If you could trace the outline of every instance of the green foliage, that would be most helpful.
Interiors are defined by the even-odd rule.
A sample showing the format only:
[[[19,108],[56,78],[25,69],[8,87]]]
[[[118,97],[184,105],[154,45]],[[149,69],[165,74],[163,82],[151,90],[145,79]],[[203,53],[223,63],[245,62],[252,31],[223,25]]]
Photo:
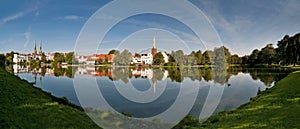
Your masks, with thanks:
[[[73,63],[74,56],[74,52],[70,52],[66,54],[65,61],[66,63],[71,64]]]
[[[210,65],[211,63],[210,55],[213,55],[211,53],[213,52],[211,51],[206,51],[203,53],[202,62],[203,64],[207,64]]]
[[[99,128],[82,110],[79,106],[73,105],[69,103],[64,99],[57,98],[49,94],[44,92],[40,89],[34,87],[27,82],[13,75],[8,73],[4,70],[0,68],[0,92],[1,90],[0,99],[1,104],[0,107],[0,129],[13,128],[28,128],[32,129],[37,128],[76,128],[80,129],[87,128]]]
[[[262,63],[270,64],[269,65],[273,63],[274,61],[274,59],[276,52],[273,46],[271,45],[273,44],[268,44],[267,46],[261,49],[261,53],[260,60]]]
[[[292,65],[296,66],[295,65],[300,63],[300,33],[298,33],[291,37],[289,35],[285,35],[277,44],[278,48],[275,50],[277,50],[277,54],[276,56],[279,61],[279,63],[286,65],[294,64]]]
[[[12,51],[13,52],[7,53],[6,54],[6,60],[7,64],[13,64],[13,55],[16,53]]]
[[[6,63],[6,58],[4,54],[0,54],[0,68],[4,68],[6,64],[5,61]]]
[[[300,82],[299,75],[300,77],[300,72],[295,72],[297,73],[292,73],[288,76],[280,81],[272,88],[262,92],[256,97],[250,100],[252,102],[247,103],[232,111],[222,112],[214,116],[209,118],[202,126],[208,128],[270,128],[268,127],[277,128],[296,128],[300,127],[299,121],[300,121],[299,115],[300,115],[299,109],[300,105],[300,89],[299,84],[300,86]]]
[[[110,50],[108,54],[115,54],[120,52],[116,50]]]
[[[154,55],[156,56],[153,57],[153,61],[155,65],[161,65],[165,63],[164,60],[164,58],[161,52],[158,53]]]
[[[40,68],[41,64],[41,61],[39,60],[30,60],[30,68]]]
[[[115,53],[115,56],[113,60],[113,63],[115,63],[115,65],[120,66],[129,66],[131,61],[132,54],[127,50],[126,49],[120,53],[118,52]]]

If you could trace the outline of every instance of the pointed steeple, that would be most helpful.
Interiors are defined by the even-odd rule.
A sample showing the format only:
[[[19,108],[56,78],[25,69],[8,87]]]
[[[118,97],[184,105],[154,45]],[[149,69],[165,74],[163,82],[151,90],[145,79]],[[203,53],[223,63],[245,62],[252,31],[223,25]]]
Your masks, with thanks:
[[[36,51],[36,39],[34,42],[34,51]]]
[[[37,54],[36,45],[36,39],[34,42],[34,49],[33,53],[34,55]]]
[[[40,41],[39,55],[40,54],[42,54],[42,41]]]
[[[156,48],[156,33],[153,38],[153,48]]]
[[[42,41],[40,41],[40,51],[42,51]]]
[[[156,53],[157,53],[156,44],[156,33],[153,38],[153,46],[151,52],[151,53],[154,57]]]

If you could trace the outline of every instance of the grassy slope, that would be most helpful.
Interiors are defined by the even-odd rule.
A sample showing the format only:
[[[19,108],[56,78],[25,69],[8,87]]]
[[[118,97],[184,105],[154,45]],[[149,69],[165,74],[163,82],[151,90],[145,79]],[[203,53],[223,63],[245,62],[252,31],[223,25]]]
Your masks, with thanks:
[[[76,108],[76,106],[67,106],[68,102],[63,101],[62,99],[58,99],[47,94],[43,92],[39,89],[35,88],[30,84],[28,82],[24,81],[0,68],[0,124],[0,128],[38,128],[40,129],[45,128],[81,128],[79,129],[88,128],[100,128],[94,124],[84,112],[80,108]],[[59,104],[64,103],[66,104]]]
[[[300,72],[296,72],[290,74],[285,78],[278,82],[274,87],[263,92],[256,97],[252,99],[250,103],[245,104],[238,108],[234,110],[220,113],[208,119],[208,121],[201,127],[216,128],[300,128],[300,122],[299,124],[300,118]]]

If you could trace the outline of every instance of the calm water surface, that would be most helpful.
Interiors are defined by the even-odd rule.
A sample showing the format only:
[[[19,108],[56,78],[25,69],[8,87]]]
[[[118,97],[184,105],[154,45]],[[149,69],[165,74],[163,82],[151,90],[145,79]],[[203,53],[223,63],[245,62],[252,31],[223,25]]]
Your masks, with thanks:
[[[220,102],[216,105],[214,113],[225,110],[230,110],[239,106],[247,102],[259,92],[272,87],[278,81],[291,72],[290,70],[274,68],[262,69],[236,68],[230,68],[222,73],[213,73],[212,69],[196,68],[189,68],[179,69],[175,68],[163,69],[135,68],[115,68],[93,67],[73,67],[73,72],[71,67],[50,69],[52,68],[32,69],[15,65],[13,68],[15,75],[30,82],[35,83],[35,86],[58,97],[65,97],[71,102],[77,105],[82,106],[77,96],[76,89],[74,85],[74,78],[79,77],[84,79],[95,78],[98,89],[107,103],[115,110],[119,112],[129,112],[135,117],[144,118],[159,114],[168,109],[176,100],[182,89],[183,99],[182,106],[186,101],[190,101],[190,94],[197,93],[194,104],[189,112],[190,115],[197,117],[199,116],[211,88],[217,88],[222,89],[223,93],[220,97]],[[97,103],[91,99],[87,99],[83,107],[99,108],[105,110],[111,110],[107,108],[101,103]],[[89,96],[97,96],[95,91],[89,89],[89,83],[85,82],[86,87],[81,85],[79,89],[85,90],[81,94]],[[139,94],[134,94],[133,91],[138,91]],[[214,96],[213,92],[210,96]]]

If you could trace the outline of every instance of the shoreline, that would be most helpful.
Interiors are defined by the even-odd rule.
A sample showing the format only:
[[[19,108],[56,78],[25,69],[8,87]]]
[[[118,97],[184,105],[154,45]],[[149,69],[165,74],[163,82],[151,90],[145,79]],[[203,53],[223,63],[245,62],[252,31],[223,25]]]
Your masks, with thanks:
[[[232,110],[228,111],[224,111],[220,112],[215,115],[209,117],[204,123],[200,124],[198,119],[187,116],[188,121],[183,120],[183,122],[178,124],[175,128],[191,127],[202,128],[265,128],[300,128],[299,118],[300,114],[299,110],[300,104],[300,71],[296,71],[289,74],[289,75],[278,82],[271,88],[261,92],[255,97],[250,99],[250,102],[244,104]]]
[[[16,76],[0,68],[0,76],[1,74],[0,83],[0,98],[1,102],[0,115],[0,128],[79,128],[77,129],[86,128],[99,128],[85,113],[82,108],[69,102],[65,97],[61,98],[56,97],[40,89],[35,87],[31,84],[25,80],[23,80]]]
[[[230,128],[234,127],[239,128],[249,128],[266,127],[271,126],[270,121],[266,120],[257,121],[257,119],[272,119],[273,117],[269,117],[267,113],[267,116],[259,116],[261,115],[256,113],[254,117],[253,114],[243,114],[243,112],[248,111],[253,111],[264,112],[269,111],[263,108],[270,108],[275,107],[275,109],[279,109],[284,106],[288,107],[291,105],[285,105],[285,103],[277,105],[267,106],[260,105],[262,100],[263,102],[262,104],[269,103],[265,101],[271,99],[268,95],[274,97],[274,94],[278,92],[278,90],[282,92],[283,95],[290,95],[289,98],[285,98],[279,95],[280,99],[282,98],[286,99],[290,102],[299,102],[300,95],[294,93],[300,93],[300,87],[296,87],[296,90],[292,90],[294,94],[287,94],[288,88],[295,86],[295,85],[300,85],[300,81],[299,77],[300,75],[300,71],[291,73],[286,77],[276,83],[274,87],[260,93],[255,97],[251,99],[249,102],[229,111],[224,111],[217,114],[208,118],[203,124],[200,124],[198,119],[188,118],[188,123],[193,123],[193,120],[195,125],[190,124],[184,125],[187,119],[184,119],[176,126],[173,128],[185,126],[186,127],[213,128]],[[84,116],[83,120],[80,119],[80,121],[86,121],[92,122],[90,124],[94,124],[86,115],[83,111],[83,108],[78,106],[71,103],[65,98],[58,98],[44,91],[39,88],[33,86],[28,82],[8,72],[3,69],[0,69],[0,75],[4,77],[0,79],[0,83],[1,85],[0,89],[2,94],[6,91],[2,89],[5,83],[17,83],[16,87],[29,88],[30,92],[24,95],[34,96],[29,101],[34,98],[36,102],[41,100],[36,100],[36,97],[40,97],[37,99],[43,99],[47,98],[48,102],[50,99],[50,105],[57,106],[65,108],[70,108],[73,110],[77,110],[75,115]],[[0,118],[1,121],[4,121],[4,124],[0,124],[0,127],[13,127],[20,126],[18,122],[21,122],[21,126],[23,121],[18,121],[10,123],[5,123],[7,120],[5,113]],[[294,126],[290,123],[297,122],[292,119],[290,122],[277,124],[271,123],[277,127],[291,128],[296,127],[300,127],[300,125]],[[51,128],[60,128],[65,127],[68,125],[58,126],[54,126],[50,125]],[[21,92],[14,89],[9,92],[15,94],[18,94],[13,92]],[[32,104],[23,102],[23,105],[28,106],[32,106]],[[52,108],[48,105],[40,110],[47,110],[47,108]],[[12,82],[7,82],[6,80],[11,78],[15,81]],[[31,126],[25,126],[28,127],[40,127],[39,125]],[[67,117],[65,116],[59,116],[62,114],[55,114],[59,117]],[[274,103],[276,104],[277,100],[269,102],[270,103]],[[14,121],[14,118],[9,118],[10,121]],[[3,110],[6,105],[1,105]],[[6,100],[6,96],[0,98]],[[62,110],[59,108],[52,111]],[[284,115],[291,116],[291,114],[282,114]],[[25,121],[26,117],[20,119]],[[251,115],[251,120],[247,119]],[[78,128],[79,126],[74,127],[70,126],[73,128]],[[292,86],[285,84],[287,83],[291,84]],[[86,128],[86,126],[81,126],[82,128]],[[50,115],[47,113],[43,115]],[[281,100],[280,102],[285,101],[285,100]],[[300,115],[298,112],[297,116]],[[292,83],[297,82],[297,84]],[[41,96],[45,96],[41,98]],[[295,106],[299,106],[299,104]]]

